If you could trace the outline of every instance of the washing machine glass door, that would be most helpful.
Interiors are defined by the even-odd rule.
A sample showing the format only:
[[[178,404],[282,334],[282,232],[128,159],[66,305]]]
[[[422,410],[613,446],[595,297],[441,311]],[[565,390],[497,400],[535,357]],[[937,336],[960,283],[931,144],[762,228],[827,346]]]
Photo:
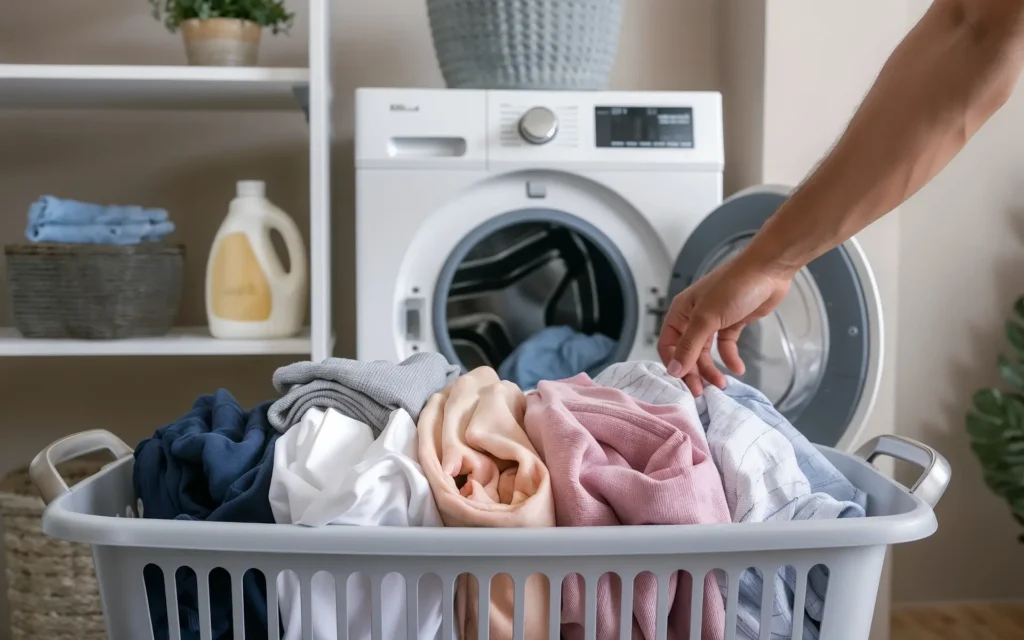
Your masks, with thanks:
[[[789,293],[771,314],[744,329],[739,340],[739,351],[747,369],[741,380],[761,390],[793,424],[813,442],[830,446],[850,444],[862,426],[877,392],[880,369],[881,314],[872,274],[854,240],[819,257],[796,274]],[[758,188],[738,193],[709,215],[690,236],[677,260],[669,287],[671,297],[742,250],[764,223],[786,199],[787,193],[782,189]],[[714,348],[712,355],[721,370],[727,371]]]

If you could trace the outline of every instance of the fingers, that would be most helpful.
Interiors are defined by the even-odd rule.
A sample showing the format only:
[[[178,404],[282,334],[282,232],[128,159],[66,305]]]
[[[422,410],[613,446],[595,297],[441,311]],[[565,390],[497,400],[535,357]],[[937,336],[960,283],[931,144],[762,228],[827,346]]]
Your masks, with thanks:
[[[743,322],[718,331],[717,343],[718,351],[724,365],[730,370],[737,375],[742,375],[745,371],[745,365],[739,354],[738,347],[738,339],[741,332],[745,326]]]
[[[704,384],[701,375],[698,371],[693,371],[682,376],[681,378],[695,397],[702,395]],[[673,358],[676,348],[674,345],[669,347],[667,352],[670,363],[675,362]]]
[[[672,355],[672,359],[667,366],[668,374],[677,377],[681,377],[694,371],[699,359],[706,349],[710,347],[710,342],[717,328],[711,321],[704,317],[696,317],[690,319],[677,342],[675,351]]]
[[[663,364],[667,367],[673,358],[677,343],[681,335],[680,331],[670,324],[667,319],[663,324],[657,344],[657,348],[658,354]]]
[[[699,357],[697,364],[698,371],[702,377],[710,383],[720,388],[725,388],[727,382],[724,375],[715,365],[711,356],[710,348]]]
[[[696,397],[702,396],[703,390],[703,381],[698,373],[695,372],[684,375],[682,379],[692,394]]]
[[[702,395],[705,380],[709,383],[723,389],[727,386],[726,376],[715,364],[711,354],[711,346],[715,336],[712,323],[706,323],[693,330],[696,338],[689,336],[695,323],[691,323],[684,331],[675,347],[669,347],[665,352],[671,361],[667,367],[670,375],[680,377],[695,396]],[[742,375],[746,368],[739,355],[737,341],[744,325],[738,324],[717,332],[718,350],[723,362],[729,370],[738,375]]]

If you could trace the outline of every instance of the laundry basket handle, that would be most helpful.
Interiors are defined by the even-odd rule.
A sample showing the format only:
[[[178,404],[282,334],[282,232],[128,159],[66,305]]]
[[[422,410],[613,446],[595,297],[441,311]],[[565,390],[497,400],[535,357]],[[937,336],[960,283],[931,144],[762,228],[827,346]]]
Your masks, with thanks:
[[[866,443],[856,451],[856,455],[871,463],[880,455],[884,455],[919,466],[923,469],[922,474],[910,489],[911,493],[919,497],[933,508],[940,500],[949,483],[951,476],[951,468],[947,460],[934,449],[913,439],[895,435],[881,435]]]
[[[104,450],[109,451],[118,459],[133,454],[133,450],[118,437],[106,430],[97,429],[70,435],[54,442],[41,451],[32,461],[29,468],[30,477],[46,505],[70,490],[57,469],[57,465],[88,454]]]

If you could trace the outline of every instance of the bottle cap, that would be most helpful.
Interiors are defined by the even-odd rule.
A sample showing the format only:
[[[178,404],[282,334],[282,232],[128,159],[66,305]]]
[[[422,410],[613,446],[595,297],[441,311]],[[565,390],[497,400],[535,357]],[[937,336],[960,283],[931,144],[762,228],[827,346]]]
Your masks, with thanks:
[[[265,182],[258,180],[245,180],[237,182],[237,197],[259,197],[261,198],[265,196]]]

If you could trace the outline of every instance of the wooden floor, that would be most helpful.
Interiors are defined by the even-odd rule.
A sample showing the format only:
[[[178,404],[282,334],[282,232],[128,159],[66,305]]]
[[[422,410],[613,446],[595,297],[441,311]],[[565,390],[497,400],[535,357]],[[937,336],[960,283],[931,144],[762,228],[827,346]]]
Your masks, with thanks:
[[[893,610],[891,640],[1024,640],[1024,603],[960,603],[952,604],[909,606],[898,607]]]

